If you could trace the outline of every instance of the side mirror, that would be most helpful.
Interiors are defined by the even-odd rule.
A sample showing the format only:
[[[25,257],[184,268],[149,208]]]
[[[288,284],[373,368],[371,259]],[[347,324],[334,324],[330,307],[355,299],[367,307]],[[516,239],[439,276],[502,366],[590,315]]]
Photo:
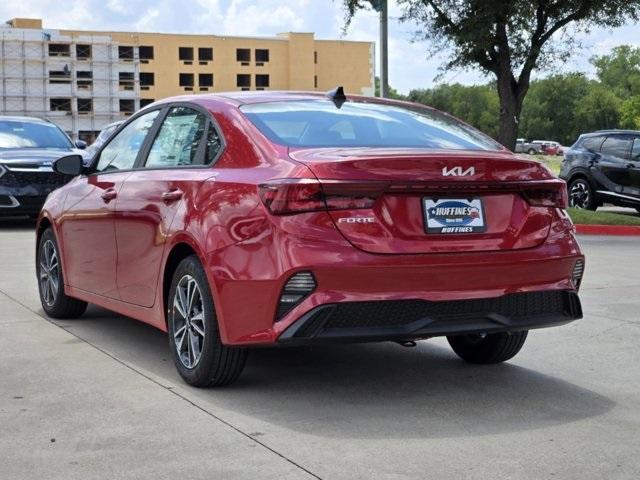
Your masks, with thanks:
[[[75,146],[79,149],[83,149],[87,148],[87,142],[78,139],[78,140],[75,141]]]
[[[80,155],[68,155],[58,159],[53,162],[53,170],[58,173],[65,175],[69,175],[74,176],[80,175],[85,169],[83,161],[83,157]]]

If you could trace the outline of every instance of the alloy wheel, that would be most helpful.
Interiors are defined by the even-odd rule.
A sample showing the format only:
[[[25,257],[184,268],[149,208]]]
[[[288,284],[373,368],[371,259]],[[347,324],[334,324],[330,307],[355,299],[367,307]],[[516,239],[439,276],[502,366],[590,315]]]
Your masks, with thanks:
[[[42,246],[40,251],[39,266],[39,278],[41,295],[43,300],[47,306],[52,306],[55,302],[58,294],[59,286],[59,264],[58,257],[55,245],[51,240],[47,240]]]
[[[583,181],[577,181],[572,184],[569,194],[570,200],[570,206],[576,208],[580,209],[584,209],[588,208],[591,199],[589,186]]]
[[[205,328],[202,295],[196,280],[190,275],[185,275],[179,281],[174,295],[172,313],[173,323],[173,332],[175,347],[181,362],[187,369],[193,369],[201,359],[205,338]]]

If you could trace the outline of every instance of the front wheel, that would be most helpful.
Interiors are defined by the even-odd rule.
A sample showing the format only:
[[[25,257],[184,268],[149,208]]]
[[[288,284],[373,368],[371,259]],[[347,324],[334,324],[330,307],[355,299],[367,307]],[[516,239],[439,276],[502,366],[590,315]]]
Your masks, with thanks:
[[[596,210],[598,206],[593,189],[587,180],[583,178],[576,178],[570,182],[568,189],[569,197],[569,206],[577,209]]]
[[[41,236],[38,245],[36,269],[38,280],[39,294],[42,307],[46,314],[52,318],[63,319],[76,318],[82,315],[87,307],[87,303],[83,301],[67,296],[64,291],[64,281],[59,250],[54,233],[50,227]]]
[[[521,349],[527,337],[528,331],[510,332],[505,332],[490,334],[474,334],[451,336],[447,337],[449,344],[457,355],[467,362],[477,364],[492,364],[504,362],[514,357]]]
[[[167,315],[170,347],[176,367],[180,375],[188,384],[199,387],[221,386],[230,384],[238,378],[244,367],[248,353],[245,348],[226,346],[221,341],[214,304],[204,269],[196,256],[191,256],[184,259],[178,266],[173,276],[168,298]]]
[[[534,149],[532,148],[527,151],[527,152],[529,155],[533,155],[539,153]]]

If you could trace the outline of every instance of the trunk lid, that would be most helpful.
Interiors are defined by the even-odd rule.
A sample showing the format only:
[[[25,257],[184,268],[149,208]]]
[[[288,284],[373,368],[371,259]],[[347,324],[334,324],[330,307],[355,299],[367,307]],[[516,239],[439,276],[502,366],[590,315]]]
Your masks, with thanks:
[[[384,254],[411,254],[511,250],[535,247],[546,240],[554,213],[548,206],[531,205],[524,190],[537,185],[558,184],[550,172],[538,162],[522,159],[508,152],[470,151],[438,151],[419,149],[323,148],[291,150],[289,157],[306,165],[320,181],[326,194],[339,194],[346,189],[353,192],[380,190],[373,207],[364,209],[328,210],[336,226],[351,244],[366,252]]]

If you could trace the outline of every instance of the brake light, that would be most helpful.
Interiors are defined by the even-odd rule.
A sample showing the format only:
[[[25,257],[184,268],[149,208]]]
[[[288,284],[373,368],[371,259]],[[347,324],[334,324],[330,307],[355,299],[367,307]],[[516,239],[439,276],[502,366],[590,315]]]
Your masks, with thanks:
[[[368,209],[372,208],[376,200],[384,191],[389,182],[348,182],[327,180],[321,182],[310,179],[283,179],[258,186],[261,199],[270,212],[275,215],[281,215],[316,211],[362,209]]]
[[[551,180],[553,181],[535,183],[533,186],[524,186],[522,192],[527,201],[534,206],[542,206],[566,209],[568,205],[568,196],[566,182],[559,180]]]

